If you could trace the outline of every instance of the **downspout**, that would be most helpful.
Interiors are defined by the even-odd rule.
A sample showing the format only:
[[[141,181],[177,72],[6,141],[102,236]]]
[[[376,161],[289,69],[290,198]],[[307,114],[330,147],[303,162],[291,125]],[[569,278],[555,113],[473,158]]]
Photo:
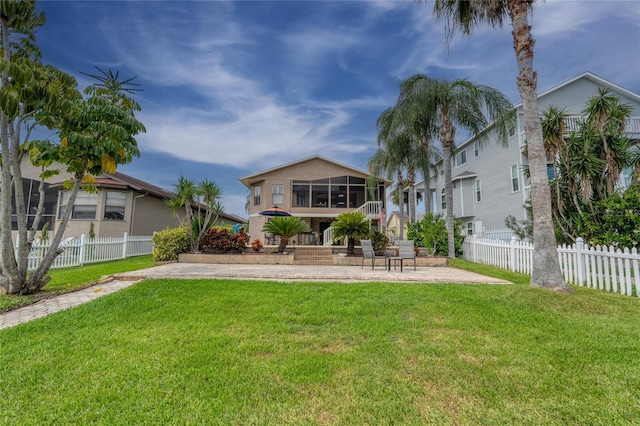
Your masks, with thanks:
[[[132,204],[131,220],[130,223],[129,235],[132,235],[134,226],[135,213],[136,199],[144,197],[149,194],[147,190],[146,192],[133,197]]]

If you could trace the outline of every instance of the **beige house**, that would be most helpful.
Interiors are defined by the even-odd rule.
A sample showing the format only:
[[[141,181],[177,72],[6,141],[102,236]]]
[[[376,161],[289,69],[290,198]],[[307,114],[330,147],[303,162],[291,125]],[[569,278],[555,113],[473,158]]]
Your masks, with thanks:
[[[331,224],[339,214],[354,211],[360,211],[370,219],[372,226],[381,231],[385,224],[385,201],[386,187],[392,182],[380,179],[371,193],[367,186],[368,173],[320,156],[313,156],[244,177],[239,180],[250,190],[249,215],[249,233],[251,240],[258,239],[267,245],[275,243],[262,230],[264,225],[271,217],[259,214],[266,209],[276,205],[294,216],[300,217],[309,224],[312,231],[307,234],[302,234],[291,239],[291,245],[332,245]]]
[[[175,227],[180,224],[181,216],[176,216],[165,203],[166,199],[171,198],[174,193],[122,173],[117,172],[113,174],[106,174],[96,178],[97,193],[79,191],[73,207],[72,215],[64,232],[64,238],[89,235],[92,224],[95,238],[114,237],[122,237],[125,232],[133,236],[147,236],[168,227]],[[49,223],[49,231],[53,233],[67,205],[66,201],[68,192],[63,188],[63,182],[71,177],[66,172],[47,180],[44,186],[44,214],[39,226],[40,230],[45,223]],[[40,170],[25,160],[22,165],[24,193],[29,227],[33,222],[37,209],[39,197]],[[217,224],[229,224],[246,223],[245,219],[224,213]],[[14,220],[13,228],[17,230],[17,224]]]
[[[395,241],[400,239],[400,215],[399,211],[392,211],[387,220],[387,225],[386,234],[389,238],[391,242]],[[407,214],[405,212],[403,222],[403,235],[406,240],[407,234],[409,219]],[[419,222],[424,218],[424,214],[417,214],[416,220]]]

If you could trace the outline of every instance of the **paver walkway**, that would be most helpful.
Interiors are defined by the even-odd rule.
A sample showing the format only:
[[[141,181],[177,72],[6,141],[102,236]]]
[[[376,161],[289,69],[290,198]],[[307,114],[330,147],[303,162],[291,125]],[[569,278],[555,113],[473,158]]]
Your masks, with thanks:
[[[420,267],[415,271],[409,266],[401,273],[399,269],[388,271],[381,266],[373,270],[369,267],[349,266],[315,266],[281,265],[207,264],[169,263],[159,266],[115,275],[112,281],[100,283],[84,289],[59,295],[0,315],[0,329],[7,328],[91,301],[98,297],[126,288],[144,279],[167,278],[194,279],[252,279],[273,280],[290,282],[295,281],[381,282],[492,284],[510,284],[510,282],[450,267]]]

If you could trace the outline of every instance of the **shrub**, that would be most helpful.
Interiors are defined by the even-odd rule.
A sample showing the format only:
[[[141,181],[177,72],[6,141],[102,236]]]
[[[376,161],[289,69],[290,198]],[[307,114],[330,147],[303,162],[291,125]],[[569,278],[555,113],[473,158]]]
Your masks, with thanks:
[[[233,233],[229,227],[213,227],[199,239],[198,247],[201,251],[207,253],[223,253],[236,252],[243,253],[245,250],[250,238],[242,228],[237,233]]]
[[[376,255],[384,255],[386,249],[389,244],[389,237],[383,233],[376,230],[374,230],[371,234],[372,245]]]
[[[433,249],[434,255],[448,256],[448,242],[445,217],[428,213],[421,221],[409,223],[408,226],[407,238],[414,241],[416,246]],[[461,225],[460,221],[456,221],[454,227],[454,235],[456,256],[462,254],[462,245],[464,238],[461,232]]]
[[[620,249],[637,247],[640,243],[640,192],[636,186],[631,186],[622,194],[616,194],[609,198],[595,203],[594,208],[594,213],[584,212],[582,219],[586,224],[584,238],[587,243],[592,246],[599,245],[611,246]]]
[[[258,238],[251,243],[251,247],[252,251],[256,252],[260,252],[263,247],[263,245],[262,243]]]
[[[183,227],[179,227],[177,228],[169,228],[155,233],[152,238],[153,244],[152,256],[155,261],[165,261],[176,260],[179,254],[188,252],[190,248],[190,243],[188,231]]]

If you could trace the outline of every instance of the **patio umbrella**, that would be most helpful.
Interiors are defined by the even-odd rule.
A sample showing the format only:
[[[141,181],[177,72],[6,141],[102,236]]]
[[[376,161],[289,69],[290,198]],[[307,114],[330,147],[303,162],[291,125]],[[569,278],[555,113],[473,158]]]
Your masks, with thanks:
[[[259,213],[260,215],[271,216],[291,216],[290,213],[289,213],[276,205],[273,206],[264,210]]]

